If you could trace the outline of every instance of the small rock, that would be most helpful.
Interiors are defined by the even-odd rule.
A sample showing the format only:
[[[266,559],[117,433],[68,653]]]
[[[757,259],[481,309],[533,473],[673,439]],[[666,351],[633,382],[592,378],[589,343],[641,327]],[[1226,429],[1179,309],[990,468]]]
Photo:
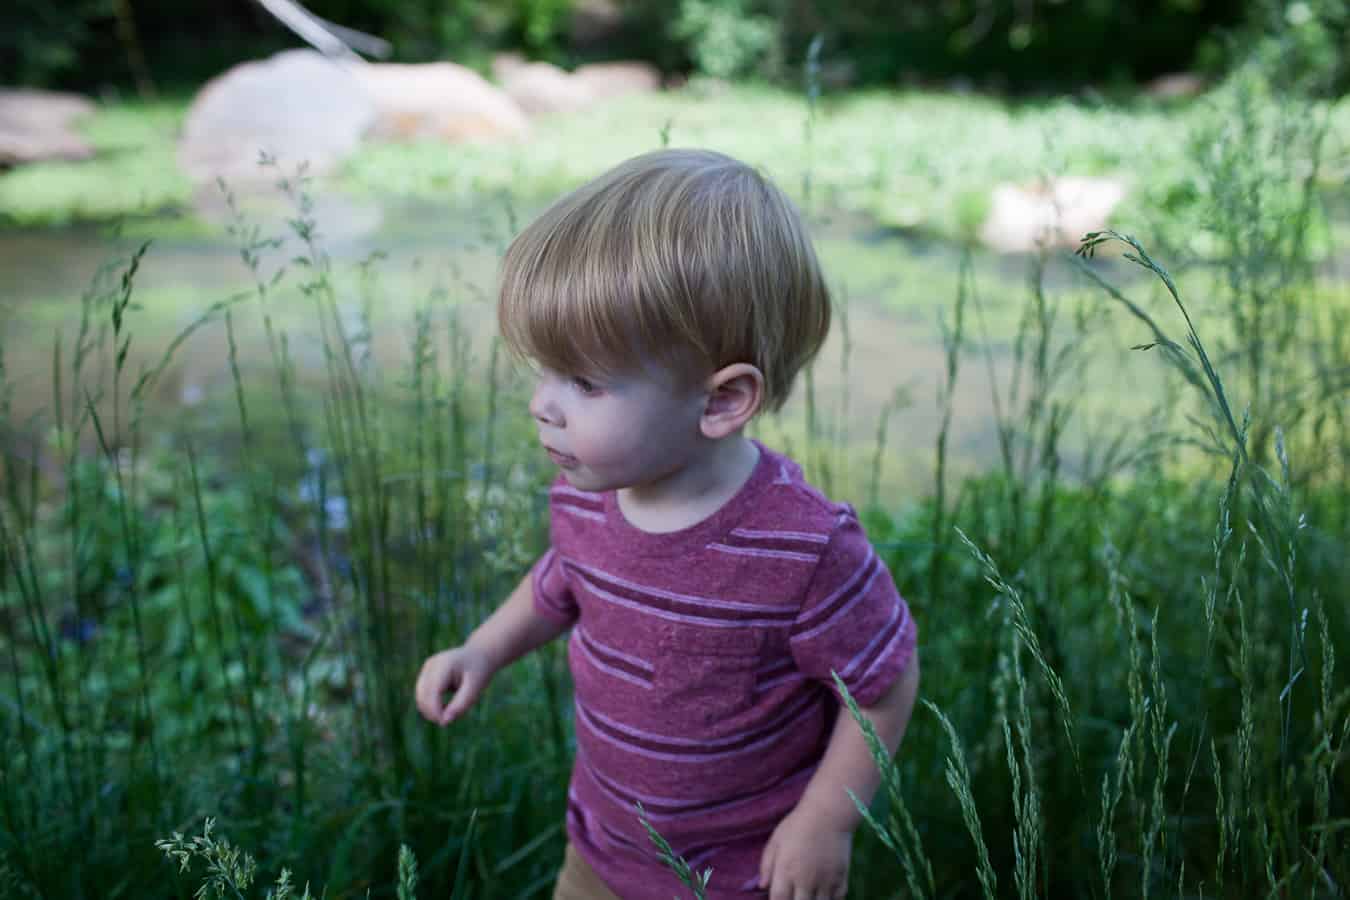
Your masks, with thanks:
[[[599,100],[634,93],[656,92],[661,86],[661,75],[655,67],[643,62],[620,62],[585,64],[573,71],[573,78],[583,83],[593,96]]]
[[[1144,87],[1145,94],[1156,99],[1169,100],[1196,97],[1205,91],[1205,80],[1193,73],[1179,72],[1163,74],[1147,82]]]
[[[990,211],[979,231],[979,237],[985,245],[1001,252],[1031,252],[1043,247],[1076,247],[1084,233],[1105,229],[1111,213],[1125,196],[1125,186],[1119,179],[1087,176],[1062,176],[1030,186],[1006,184],[998,186],[993,192]]]

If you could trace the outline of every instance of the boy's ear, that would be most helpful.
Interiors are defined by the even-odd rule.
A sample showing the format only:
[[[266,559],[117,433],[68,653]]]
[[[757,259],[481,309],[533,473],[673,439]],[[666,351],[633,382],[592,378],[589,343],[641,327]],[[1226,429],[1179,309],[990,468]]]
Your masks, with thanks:
[[[764,394],[764,376],[758,368],[750,364],[736,363],[717,370],[706,382],[707,398],[700,426],[703,436],[712,439],[719,439],[734,433],[746,425],[760,409]]]

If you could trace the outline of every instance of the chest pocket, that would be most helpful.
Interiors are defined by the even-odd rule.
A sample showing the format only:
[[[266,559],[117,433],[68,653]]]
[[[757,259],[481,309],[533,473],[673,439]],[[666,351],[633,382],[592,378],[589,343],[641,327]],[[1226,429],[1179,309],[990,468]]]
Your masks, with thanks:
[[[660,654],[656,665],[655,686],[672,722],[713,729],[744,712],[753,704],[756,673],[765,645],[765,632],[751,628],[713,628],[669,623],[664,629],[660,641]]]

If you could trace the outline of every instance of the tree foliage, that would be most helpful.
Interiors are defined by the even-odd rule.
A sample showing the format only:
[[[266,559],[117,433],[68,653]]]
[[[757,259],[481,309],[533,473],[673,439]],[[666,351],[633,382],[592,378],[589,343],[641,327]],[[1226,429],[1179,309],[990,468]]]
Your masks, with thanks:
[[[940,3],[896,3],[891,0],[608,0],[308,0],[306,7],[325,19],[380,36],[393,44],[395,61],[450,59],[485,68],[490,53],[507,48],[566,65],[594,58],[643,58],[670,72],[694,72],[721,78],[795,79],[812,39],[824,37],[825,56],[851,84],[884,85],[961,81],[977,86],[1021,91],[1144,81],[1160,74],[1199,67],[1218,71],[1254,51],[1285,70],[1291,82],[1339,93],[1345,89],[1348,69],[1341,49],[1350,38],[1350,12],[1341,0],[1143,0],[1130,4],[1101,0],[950,0]],[[73,0],[60,4],[17,0],[0,6],[0,83],[83,87],[128,86],[139,81],[136,60],[142,49],[155,81],[195,85],[234,62],[294,45],[298,40],[252,0],[226,0],[194,6],[190,16],[174,0]],[[576,27],[577,20],[597,7],[611,10],[598,38]]]

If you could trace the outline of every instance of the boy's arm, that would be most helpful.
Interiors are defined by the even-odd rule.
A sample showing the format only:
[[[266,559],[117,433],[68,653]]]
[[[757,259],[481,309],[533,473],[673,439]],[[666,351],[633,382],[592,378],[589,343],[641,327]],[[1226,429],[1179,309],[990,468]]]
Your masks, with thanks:
[[[414,691],[417,708],[427,720],[443,726],[455,720],[473,705],[495,673],[503,667],[555,637],[568,627],[566,620],[547,617],[535,609],[532,573],[526,575],[504,603],[472,633],[463,645],[442,651],[424,661]],[[447,693],[452,694],[448,702],[442,702]]]
[[[847,886],[852,834],[862,817],[845,790],[850,788],[863,804],[869,803],[880,781],[880,775],[861,729],[846,709],[841,707],[824,756],[796,807],[778,825],[765,848],[760,863],[760,886],[769,889],[770,900],[791,900],[795,897],[843,897]],[[916,648],[903,673],[876,703],[859,709],[869,720],[892,756],[903,737],[916,700],[919,681],[918,653]]]
[[[532,575],[527,573],[503,604],[471,633],[465,644],[484,654],[494,672],[556,637],[568,628],[569,624],[541,615],[535,607]]]
[[[844,789],[851,789],[863,804],[869,803],[880,782],[880,774],[861,729],[842,704],[825,753],[797,808],[806,807],[810,820],[846,831],[854,830],[862,817]],[[917,647],[903,673],[876,703],[859,709],[872,724],[890,755],[894,755],[904,735],[916,701],[919,682],[919,661]]]

